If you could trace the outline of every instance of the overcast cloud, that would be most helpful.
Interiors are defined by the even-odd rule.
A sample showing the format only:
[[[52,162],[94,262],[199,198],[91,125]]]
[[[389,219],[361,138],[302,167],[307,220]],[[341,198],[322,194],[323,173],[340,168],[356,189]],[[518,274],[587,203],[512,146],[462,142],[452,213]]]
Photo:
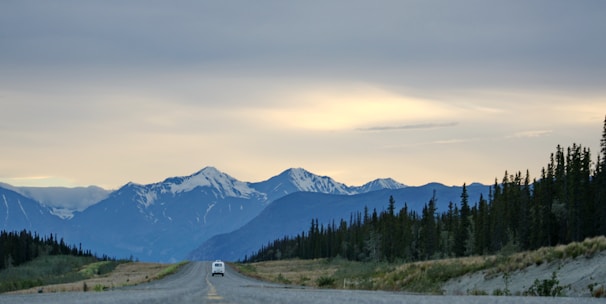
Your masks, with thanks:
[[[536,177],[557,145],[583,144],[597,154],[606,107],[606,2],[598,0],[564,1],[244,1],[1,1],[0,5],[0,181],[16,185],[96,185],[114,189],[128,182],[151,183],[172,176],[189,174],[210,165],[243,181],[262,181],[290,167],[302,167],[353,186],[381,177],[392,177],[405,184],[418,185],[433,181],[459,185],[472,182],[491,183],[505,171],[529,170]]]

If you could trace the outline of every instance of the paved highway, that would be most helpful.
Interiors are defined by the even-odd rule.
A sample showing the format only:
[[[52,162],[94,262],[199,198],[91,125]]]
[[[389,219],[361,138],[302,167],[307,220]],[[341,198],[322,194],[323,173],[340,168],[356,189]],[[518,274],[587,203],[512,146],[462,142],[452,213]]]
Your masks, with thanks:
[[[0,303],[9,303],[13,304],[24,303],[32,304],[43,303],[97,303],[101,304],[130,303],[197,303],[236,304],[259,303],[329,304],[346,303],[350,304],[361,303],[375,304],[386,303],[442,303],[446,304],[489,303],[547,303],[551,304],[562,303],[604,303],[603,300],[587,298],[539,298],[472,296],[435,296],[413,295],[389,292],[338,290],[303,288],[266,283],[245,277],[228,268],[224,277],[218,276],[212,277],[210,273],[210,263],[196,262],[185,266],[176,274],[159,281],[141,285],[102,292],[89,292],[57,293],[18,295],[0,295]]]

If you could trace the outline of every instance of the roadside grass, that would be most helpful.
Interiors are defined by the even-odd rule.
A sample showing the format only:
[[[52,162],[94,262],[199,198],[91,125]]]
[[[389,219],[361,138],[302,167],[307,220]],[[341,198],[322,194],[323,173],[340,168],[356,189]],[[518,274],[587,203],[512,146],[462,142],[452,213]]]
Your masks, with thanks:
[[[418,262],[402,263],[372,262],[354,262],[339,258],[329,259],[303,260],[296,259],[292,260],[272,261],[242,264],[238,263],[231,264],[234,268],[243,274],[263,280],[279,283],[326,288],[380,290],[400,291],[429,294],[442,294],[441,286],[449,280],[479,271],[485,271],[487,277],[504,275],[514,271],[521,270],[529,266],[582,256],[589,257],[606,250],[606,237],[601,236],[588,239],[582,242],[543,248],[533,251],[514,253],[506,252],[496,255],[446,259]],[[603,293],[603,287],[597,286],[596,290]]]
[[[65,284],[45,286],[45,292],[66,291],[103,291],[110,290],[116,287],[132,286],[153,281],[158,280],[175,273],[183,266],[189,262],[185,261],[175,264],[166,264],[152,263],[132,262],[122,263],[110,272],[99,275],[95,275],[87,279],[70,284]],[[95,269],[95,264],[90,266]]]
[[[316,283],[320,277],[332,277],[338,269],[338,265],[333,264],[330,260],[322,259],[306,260],[296,259],[294,260],[287,260],[252,263],[242,264],[244,263],[230,263],[231,266],[239,272],[245,275],[262,280],[279,283],[291,282],[288,284],[319,287]]]
[[[159,272],[154,278],[155,279],[161,279],[165,277],[173,274],[177,272],[180,268],[189,263],[188,261],[183,261],[175,264],[171,264]]]
[[[492,256],[485,257],[475,257],[455,258],[402,264],[395,267],[392,271],[382,272],[375,277],[372,283],[372,289],[398,291],[402,291],[418,293],[442,294],[441,286],[450,279],[462,276],[466,274],[487,269],[495,265],[496,257]]]
[[[76,291],[102,291],[121,286],[135,285],[160,279],[176,272],[188,262],[167,265],[122,261],[98,261],[93,257],[60,256],[43,256],[17,267],[12,267],[0,271],[0,293],[17,291],[26,292],[29,288],[39,292]]]

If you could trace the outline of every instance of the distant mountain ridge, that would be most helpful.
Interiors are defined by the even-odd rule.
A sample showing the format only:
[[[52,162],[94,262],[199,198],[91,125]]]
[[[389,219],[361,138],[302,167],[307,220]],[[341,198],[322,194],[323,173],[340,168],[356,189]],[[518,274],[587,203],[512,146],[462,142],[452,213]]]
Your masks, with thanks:
[[[0,229],[5,230],[20,230],[25,229],[35,231],[41,234],[47,234],[53,232],[64,222],[58,217],[52,214],[49,208],[30,198],[24,196],[16,191],[2,187],[0,187]]]
[[[97,203],[107,197],[112,191],[95,186],[70,188],[66,187],[18,187],[3,183],[0,183],[0,188],[11,190],[38,202],[49,209],[51,213],[63,219],[68,219],[74,216],[74,212],[81,212],[88,207]]]
[[[14,191],[5,195],[7,203],[0,203],[0,219],[17,216],[18,201],[35,207],[25,208],[18,220],[3,221],[4,229],[27,229],[60,234],[70,243],[80,243],[101,253],[119,257],[133,256],[141,260],[166,262],[182,260],[193,250],[213,237],[235,231],[251,221],[276,201],[295,193],[317,193],[328,197],[332,200],[339,200],[372,192],[391,191],[407,189],[413,192],[416,187],[408,187],[391,179],[377,179],[358,187],[351,187],[338,182],[327,176],[319,176],[300,168],[292,168],[261,182],[246,182],[240,181],[212,167],[206,167],[190,176],[170,177],[160,182],[143,185],[130,182],[119,189],[110,193],[102,200],[81,211],[74,211],[72,216],[61,219],[43,204]],[[307,206],[303,204],[290,211],[308,218]],[[42,218],[33,217],[32,213],[39,213]],[[423,201],[430,200],[428,195]],[[28,217],[37,219],[28,221]]]
[[[338,182],[327,176],[319,176],[312,173],[301,168],[292,168],[282,172],[282,173],[263,182],[255,183],[251,183],[251,186],[261,192],[268,194],[270,198],[275,199],[294,192],[311,192],[342,195],[350,195],[385,189],[396,189],[408,187],[390,178],[381,179],[377,179],[360,186],[348,186],[342,183]]]
[[[252,195],[267,195],[267,199],[271,201],[284,195],[298,191],[302,191],[350,195],[383,189],[399,189],[407,186],[389,178],[377,179],[360,186],[349,186],[335,181],[329,177],[316,175],[301,168],[294,168],[288,169],[265,181],[259,182],[242,182],[210,166],[188,176],[170,177],[161,182],[150,184],[159,187],[166,187],[163,191],[176,192],[187,192],[198,186],[210,186],[224,190],[221,195],[234,197]],[[97,186],[79,187],[38,187],[16,186],[0,182],[0,188],[9,189],[36,201],[49,208],[51,213],[63,219],[69,219],[73,217],[75,212],[80,212],[106,198],[113,192],[118,190],[107,190]],[[130,184],[144,186],[131,181],[122,187]]]

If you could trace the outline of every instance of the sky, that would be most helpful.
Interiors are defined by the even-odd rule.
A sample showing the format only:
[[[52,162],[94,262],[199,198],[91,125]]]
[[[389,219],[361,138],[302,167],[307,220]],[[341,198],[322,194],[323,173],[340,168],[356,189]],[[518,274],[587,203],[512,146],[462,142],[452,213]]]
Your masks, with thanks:
[[[190,175],[209,165],[239,180],[251,182],[264,181],[289,168],[302,168],[354,187],[375,179],[390,177],[407,185],[422,185],[433,181],[455,186],[475,182],[491,184],[506,172],[528,171],[537,178],[558,144],[566,148],[574,143],[590,148],[596,159],[606,111],[606,0],[399,1],[157,1],[1,0],[0,4],[0,181],[16,186],[98,186],[114,190],[129,182],[144,184],[159,182],[169,177]]]

